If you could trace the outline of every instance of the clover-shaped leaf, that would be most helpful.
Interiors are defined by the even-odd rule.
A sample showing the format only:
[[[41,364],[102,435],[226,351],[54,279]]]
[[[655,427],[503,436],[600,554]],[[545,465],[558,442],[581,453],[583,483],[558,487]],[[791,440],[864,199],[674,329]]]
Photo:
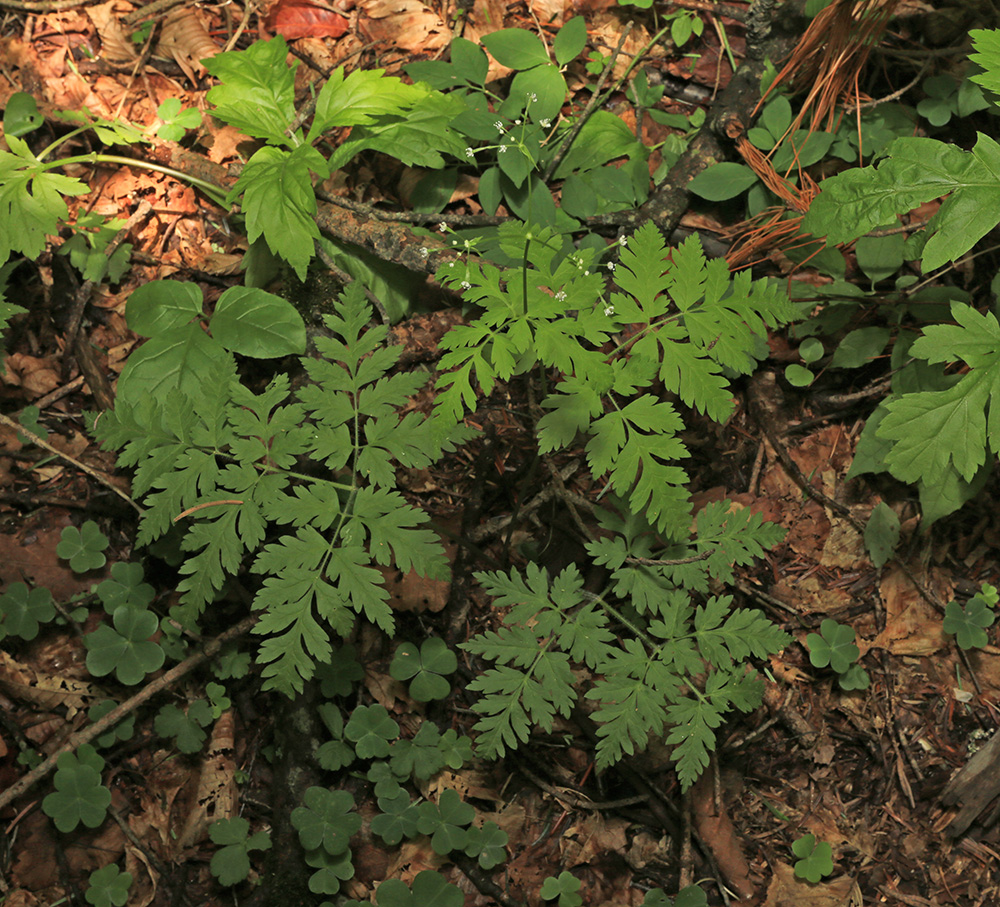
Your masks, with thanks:
[[[445,678],[457,669],[457,658],[442,639],[433,637],[422,642],[419,652],[413,643],[404,643],[397,650],[390,666],[390,676],[401,681],[412,680],[410,687],[410,695],[417,701],[424,702],[429,700],[446,698],[451,690],[451,685]]]
[[[343,696],[349,695],[353,688],[354,684],[364,676],[364,670],[357,660],[355,647],[350,644],[346,644],[334,651],[329,661],[317,666],[315,676],[320,682],[320,689],[323,696],[327,698],[331,698],[338,695]]]
[[[797,877],[805,879],[813,883],[819,882],[822,877],[831,873],[833,869],[832,850],[830,844],[823,842],[817,842],[815,836],[811,834],[806,834],[795,841],[792,845],[793,852],[799,859],[794,865],[794,872]]]
[[[122,607],[115,611],[113,618],[114,628],[103,625],[83,638],[88,651],[86,665],[94,676],[104,676],[114,671],[119,681],[127,685],[138,684],[147,674],[159,669],[165,661],[165,653],[158,643],[152,642],[149,638],[157,631],[159,623],[155,613],[131,607]]]
[[[475,809],[469,804],[463,802],[457,791],[448,788],[441,795],[437,804],[426,802],[419,805],[418,829],[423,834],[430,835],[432,847],[436,854],[444,855],[454,850],[464,849],[468,842],[469,837],[466,827],[475,819]]]
[[[7,590],[0,598],[0,612],[3,616],[2,628],[7,634],[17,636],[26,640],[32,640],[37,636],[40,624],[46,623],[54,617],[56,613],[51,594],[47,588],[36,588],[29,590],[25,583],[15,582],[10,585]]]
[[[141,564],[131,563],[116,563],[111,566],[111,577],[98,585],[96,590],[107,614],[112,615],[118,608],[129,604],[143,611],[153,600],[155,593],[153,586],[143,582],[144,572]]]
[[[579,907],[584,903],[579,891],[583,883],[567,871],[562,871],[558,877],[549,877],[544,880],[541,890],[541,897],[546,900],[552,900],[558,898],[558,907]]]
[[[473,827],[468,829],[465,850],[466,855],[470,857],[476,857],[481,867],[485,870],[489,870],[503,863],[507,856],[505,848],[508,842],[508,835],[495,822],[489,821],[481,827]]]
[[[867,672],[858,664],[853,664],[843,673],[839,675],[838,680],[839,686],[844,690],[848,691],[869,689],[870,683],[870,677]]]
[[[826,619],[821,623],[820,634],[811,633],[807,635],[806,642],[810,652],[810,661],[816,667],[830,667],[839,674],[846,672],[852,663],[858,660],[861,650],[854,644],[855,632],[851,627],[842,625],[831,619]]]
[[[80,529],[69,525],[61,532],[61,539],[56,549],[58,557],[69,560],[71,569],[78,574],[103,567],[107,560],[103,553],[109,543],[94,521],[86,521]]]
[[[354,807],[354,798],[348,791],[340,790],[333,791],[320,787],[310,787],[304,797],[304,805],[292,811],[292,823],[298,831],[301,842],[308,851],[321,847],[329,854],[336,856],[348,850],[350,837],[360,830],[362,822],[361,817],[352,811]]]
[[[134,732],[135,714],[131,713],[94,741],[98,746],[104,748],[111,746],[119,740],[128,740]],[[116,707],[117,703],[112,700],[104,700],[92,706],[87,713],[91,722],[95,722],[102,718]]]
[[[372,764],[366,775],[367,779],[373,783],[376,797],[383,797],[388,798],[396,796],[401,789],[399,782],[407,779],[408,775],[397,774],[396,769],[390,762],[379,761]]]
[[[444,767],[445,759],[440,747],[441,735],[433,723],[424,721],[412,739],[401,739],[392,744],[391,749],[390,763],[395,774],[405,778],[412,774],[423,780],[429,779]]]
[[[174,737],[178,749],[185,754],[199,751],[208,735],[203,728],[208,726],[212,720],[211,706],[204,700],[198,700],[190,705],[186,713],[174,704],[168,704],[161,707],[154,721],[154,728],[158,734],[164,737]]]
[[[372,819],[370,827],[373,833],[379,836],[386,844],[393,846],[399,843],[404,837],[409,838],[415,836],[418,832],[419,809],[411,800],[408,794],[400,788],[393,797],[378,797],[378,805],[382,813]]]
[[[455,730],[450,728],[441,735],[438,745],[447,766],[458,771],[464,764],[472,760],[472,739],[464,735],[459,736]]]
[[[674,907],[707,907],[708,901],[704,890],[696,885],[689,885],[679,891],[674,903]]]
[[[157,116],[163,121],[156,131],[158,137],[166,141],[176,142],[180,140],[188,129],[196,129],[202,124],[201,112],[196,108],[182,108],[180,100],[171,96],[163,101],[157,109]]]
[[[111,799],[111,792],[102,785],[100,773],[103,768],[104,761],[90,745],[80,747],[76,754],[67,752],[59,756],[54,781],[55,791],[44,798],[41,809],[52,818],[60,831],[70,832],[81,823],[89,828],[96,828],[103,822]]]
[[[977,593],[964,607],[955,601],[949,602],[946,606],[943,628],[946,633],[954,635],[960,647],[964,650],[984,647],[988,642],[987,628],[993,625],[996,616],[988,599]]]
[[[341,886],[341,881],[351,878],[354,874],[354,867],[351,861],[351,854],[349,850],[337,855],[330,854],[323,847],[310,851],[306,856],[306,863],[318,870],[310,876],[309,885],[310,891],[317,894],[337,894]]]
[[[271,846],[269,833],[262,831],[250,836],[250,822],[243,818],[216,820],[209,829],[210,837],[221,848],[213,855],[209,869],[222,885],[229,886],[236,885],[248,876],[250,869],[249,852],[256,850],[268,850]]]
[[[464,896],[458,887],[450,884],[438,873],[432,870],[423,870],[413,879],[412,890],[400,879],[390,879],[383,882],[376,891],[376,901],[379,907],[462,907]]]
[[[128,892],[133,879],[132,874],[125,872],[121,872],[116,864],[112,863],[90,874],[89,879],[89,887],[85,894],[87,902],[98,907],[121,907],[126,904],[128,897]]]
[[[384,706],[378,704],[370,706],[360,706],[355,709],[345,729],[345,736],[356,744],[356,752],[359,758],[383,758],[390,753],[389,741],[393,740],[399,735],[399,726],[388,714]]]
[[[330,733],[333,739],[323,743],[316,752],[316,758],[321,767],[329,771],[337,771],[353,762],[355,755],[353,747],[344,740],[344,722],[340,708],[332,703],[324,703],[318,707],[319,714]]]

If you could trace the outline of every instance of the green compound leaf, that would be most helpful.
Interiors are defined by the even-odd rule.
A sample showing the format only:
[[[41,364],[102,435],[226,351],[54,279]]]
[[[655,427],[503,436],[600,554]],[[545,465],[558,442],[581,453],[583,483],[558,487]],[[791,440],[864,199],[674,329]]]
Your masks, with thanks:
[[[868,689],[870,685],[870,677],[867,672],[858,664],[854,664],[849,667],[847,671],[838,676],[838,682],[840,687],[846,691],[851,691]]]
[[[82,181],[42,169],[44,165],[35,158],[27,144],[20,138],[7,133],[6,140],[10,152],[0,150],[0,263],[6,262],[12,254],[23,254],[26,258],[35,259],[45,250],[46,237],[58,233],[60,225],[68,216],[68,208],[62,196],[87,194],[90,190]]]
[[[316,676],[320,683],[321,694],[326,698],[349,695],[354,688],[354,684],[363,678],[364,670],[358,661],[355,647],[351,644],[345,644],[333,650],[331,660],[327,663],[317,665]]]
[[[983,68],[984,72],[970,76],[971,80],[977,83],[995,94],[1000,94],[1000,30],[989,30],[977,29],[969,32],[969,36],[973,39],[973,45],[977,53],[970,55],[969,59]]]
[[[544,880],[540,892],[541,897],[545,900],[557,900],[558,907],[581,907],[583,899],[579,892],[582,885],[581,881],[567,871],[562,871],[558,877],[549,877]]]
[[[976,146],[970,152],[934,139],[915,137],[898,138],[886,148],[888,158],[875,167],[848,170],[824,181],[803,222],[803,229],[817,236],[826,235],[828,245],[850,242],[926,202],[944,196],[948,196],[928,225],[929,238],[924,247],[922,265],[927,272],[959,258],[995,226],[1000,215],[993,217],[983,211],[1000,211],[1000,184],[996,175],[1000,170],[1000,144],[980,132]]]
[[[353,712],[345,728],[345,736],[356,744],[356,751],[359,758],[383,758],[390,754],[389,741],[395,740],[399,734],[399,726],[389,715],[383,705],[376,704],[371,706],[359,706]]]
[[[304,797],[304,805],[292,811],[292,823],[298,831],[301,842],[308,851],[322,847],[329,854],[334,856],[348,852],[350,837],[360,830],[362,822],[361,817],[354,811],[354,798],[348,791],[340,790],[332,791],[326,788],[310,787]]]
[[[854,644],[855,633],[852,628],[838,623],[831,619],[826,619],[821,623],[820,634],[811,633],[806,636],[806,643],[810,652],[810,661],[816,667],[830,667],[839,674],[845,673],[853,663],[857,661],[860,655],[860,649]]]
[[[17,582],[11,584],[0,598],[0,612],[4,616],[0,629],[5,634],[17,636],[25,640],[33,640],[38,634],[40,625],[52,620],[56,613],[51,594],[48,589],[40,587],[29,590],[25,583]]]
[[[409,795],[400,789],[393,797],[378,797],[378,806],[382,813],[372,819],[371,830],[390,846],[398,844],[402,839],[416,836],[419,832],[418,827],[419,811],[418,806],[411,801]]]
[[[157,136],[166,141],[179,141],[185,134],[187,130],[200,128],[202,121],[201,112],[196,108],[181,108],[181,103],[179,99],[171,97],[162,102],[157,110],[157,115],[163,122],[156,130]]]
[[[213,115],[234,126],[245,134],[283,145],[290,141],[286,132],[294,116],[294,67],[287,66],[288,49],[284,39],[279,36],[271,40],[256,42],[245,50],[217,54],[205,63],[208,72],[222,83],[209,90],[207,100],[214,105]]]
[[[107,614],[113,615],[119,607],[129,606],[143,611],[155,598],[155,589],[149,584],[143,582],[144,572],[141,564],[116,562],[111,567],[111,578],[100,583],[96,590]]]
[[[98,907],[123,907],[127,902],[129,889],[133,879],[132,874],[125,872],[121,872],[116,864],[112,863],[90,874],[89,879],[89,887],[85,894],[87,902]]]
[[[423,870],[415,878],[411,889],[399,879],[390,879],[383,882],[376,890],[376,902],[379,907],[461,907],[464,902],[464,895],[458,887],[447,883],[439,873],[432,870]]]
[[[796,877],[805,879],[812,883],[818,883],[822,877],[828,875],[833,871],[832,850],[830,844],[823,842],[817,842],[815,836],[811,834],[806,834],[793,842],[792,849],[795,856],[799,858],[794,865],[794,872]]]
[[[84,643],[88,650],[87,667],[94,676],[105,676],[113,671],[120,682],[129,685],[138,684],[148,674],[159,669],[165,661],[165,653],[159,644],[150,640],[159,628],[159,621],[154,613],[132,607],[119,607],[112,618],[114,627],[103,624],[93,632],[84,636]]]
[[[177,705],[169,704],[161,707],[154,721],[154,728],[160,736],[175,738],[178,749],[185,754],[199,751],[208,735],[204,730],[212,721],[211,706],[204,700],[198,700],[190,705],[186,714]]]
[[[242,206],[247,218],[248,241],[253,242],[263,235],[272,253],[281,257],[293,267],[300,281],[305,281],[307,268],[313,254],[314,241],[321,237],[314,219],[318,209],[312,184],[311,171],[325,178],[330,172],[325,159],[310,145],[300,145],[292,151],[266,146],[258,150],[246,164],[239,179],[230,192],[230,202],[243,195]]]
[[[465,854],[471,858],[476,858],[480,866],[485,870],[490,870],[503,863],[507,858],[506,846],[509,839],[507,833],[500,828],[495,822],[489,821],[481,827],[472,827],[467,830],[467,842],[465,848]]]
[[[338,855],[329,854],[324,848],[319,848],[306,854],[306,864],[318,870],[310,876],[309,885],[310,891],[319,894],[338,894],[342,881],[349,879],[354,876],[354,867],[351,861],[351,854],[350,850]]]
[[[400,681],[412,680],[410,687],[410,694],[416,701],[421,702],[446,698],[451,690],[451,685],[445,678],[457,669],[457,658],[444,641],[438,638],[429,638],[422,643],[419,652],[413,643],[404,643],[397,649],[390,667],[390,675]]]
[[[911,354],[932,363],[964,360],[970,369],[954,384],[946,389],[901,394],[884,404],[888,412],[877,429],[878,436],[894,442],[885,459],[891,473],[904,482],[941,483],[952,469],[966,482],[971,482],[986,461],[987,441],[992,452],[1000,451],[1000,401],[995,400],[1000,383],[1000,325],[992,312],[981,314],[968,305],[953,303],[951,313],[958,325],[934,325],[924,329],[924,334],[911,347]]]
[[[110,747],[120,740],[127,740],[134,734],[135,714],[131,713],[107,732],[96,739],[95,742],[98,747],[105,748]],[[114,709],[119,704],[112,700],[104,700],[92,706],[88,711],[88,719],[92,722],[96,722]]]
[[[111,792],[102,786],[100,773],[105,762],[90,745],[83,745],[76,754],[66,752],[59,756],[54,781],[55,791],[44,798],[42,805],[43,811],[54,820],[57,828],[63,832],[73,831],[80,823],[89,828],[96,828],[104,821],[107,809],[111,802]]]
[[[430,835],[432,847],[436,854],[444,855],[452,851],[464,849],[469,841],[467,827],[475,817],[475,807],[462,801],[457,791],[449,789],[442,793],[437,804],[426,802],[418,805],[418,830],[423,834]]]
[[[981,594],[970,599],[964,607],[954,600],[947,604],[943,624],[944,631],[955,636],[960,647],[964,650],[975,648],[981,648],[987,644],[989,640],[986,629],[993,625],[996,615],[993,609],[995,601],[991,602]]]
[[[110,542],[100,530],[95,522],[89,520],[79,529],[71,525],[64,528],[56,552],[60,558],[69,560],[71,569],[76,573],[84,573],[104,566],[106,558],[103,553]]]
[[[250,836],[250,822],[242,818],[216,820],[209,828],[211,840],[221,848],[213,855],[209,868],[221,885],[228,886],[235,885],[247,878],[251,867],[249,855],[251,851],[271,849],[270,835],[265,830]]]

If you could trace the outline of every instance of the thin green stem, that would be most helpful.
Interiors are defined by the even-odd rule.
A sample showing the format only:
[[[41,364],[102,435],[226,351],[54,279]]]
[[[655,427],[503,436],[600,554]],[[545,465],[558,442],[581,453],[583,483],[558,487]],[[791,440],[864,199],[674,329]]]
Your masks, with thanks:
[[[229,208],[226,197],[221,187],[173,168],[128,157],[91,152],[87,154],[68,157],[43,164],[43,169],[48,170],[63,167],[69,164],[88,164],[113,163],[163,173],[201,189],[212,201],[224,208]]]

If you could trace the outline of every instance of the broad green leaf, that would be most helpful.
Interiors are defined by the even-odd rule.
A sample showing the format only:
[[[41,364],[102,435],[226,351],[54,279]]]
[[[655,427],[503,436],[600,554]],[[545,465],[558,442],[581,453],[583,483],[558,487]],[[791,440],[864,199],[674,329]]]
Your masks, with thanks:
[[[219,297],[210,324],[212,335],[226,349],[239,354],[259,358],[275,358],[304,352],[306,343],[305,327],[302,317],[292,304],[284,299],[256,288],[230,287]]]
[[[482,37],[482,44],[500,64],[515,70],[526,70],[536,66],[549,63],[549,59],[544,45],[537,35],[522,29],[502,29]]]
[[[270,40],[253,42],[246,50],[220,53],[203,61],[207,71],[222,83],[209,90],[207,100],[215,107],[213,114],[248,135],[265,139],[277,144],[290,144],[287,130],[294,117],[294,76],[297,62],[290,68],[287,63],[288,48],[283,38],[279,36]]]
[[[314,219],[318,207],[309,171],[314,171],[324,177],[329,175],[327,163],[316,150],[307,145],[301,145],[289,152],[269,146],[260,149],[251,157],[229,195],[231,201],[243,195],[241,204],[246,215],[248,238],[251,242],[263,235],[271,251],[290,263],[301,282],[305,280],[308,264],[312,257],[314,240],[321,236]]]
[[[184,327],[203,314],[203,295],[197,284],[170,280],[157,280],[141,285],[131,293],[125,307],[126,322],[132,331],[146,337],[152,337],[170,330]]]
[[[900,535],[900,526],[898,516],[885,502],[880,502],[873,510],[866,525],[864,536],[865,545],[874,566],[879,570],[888,561],[895,551]]]
[[[687,188],[701,197],[711,201],[721,201],[733,198],[745,191],[760,179],[755,172],[746,165],[730,162],[722,162],[710,165],[689,182]]]
[[[823,181],[820,194],[813,203],[803,222],[803,229],[817,236],[826,236],[828,244],[849,242],[865,234],[928,201],[948,195],[927,227],[929,237],[923,249],[923,270],[929,271],[959,258],[1000,221],[1000,147],[995,140],[981,133],[972,152],[933,139],[918,137],[897,138],[887,149],[888,158],[875,167],[849,170]]]
[[[454,37],[450,45],[450,52],[451,62],[456,75],[461,79],[474,84],[483,85],[488,75],[489,61],[487,56],[480,46],[464,38]]]
[[[552,48],[555,55],[557,64],[564,66],[576,58],[584,50],[588,38],[585,20],[583,16],[576,16],[565,21],[556,34],[553,40]]]
[[[191,324],[162,332],[131,353],[118,381],[118,397],[129,403],[136,404],[144,398],[165,399],[176,390],[192,398],[200,394],[214,362],[228,355],[223,347],[203,331],[199,325]]]
[[[524,99],[526,113],[534,122],[554,120],[558,115],[566,98],[567,87],[565,79],[556,65],[542,65],[516,74],[511,82],[509,96],[519,100]]]
[[[386,77],[383,70],[368,70],[356,69],[345,76],[345,69],[341,66],[334,71],[324,85],[317,99],[313,123],[305,142],[310,144],[323,133],[332,128],[373,124],[379,117],[389,114],[398,114],[427,97],[427,89],[405,84],[397,77]]]

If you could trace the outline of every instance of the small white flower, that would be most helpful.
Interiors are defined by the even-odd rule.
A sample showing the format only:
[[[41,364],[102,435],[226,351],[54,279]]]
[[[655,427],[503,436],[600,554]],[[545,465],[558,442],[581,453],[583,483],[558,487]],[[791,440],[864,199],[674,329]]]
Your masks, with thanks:
[[[471,159],[474,158],[475,152],[472,147],[466,147],[465,152],[466,156]]]
[[[507,146],[503,145],[499,145],[498,148],[498,153],[503,153],[507,150]]]
[[[613,272],[616,268],[616,264],[613,262],[609,262],[607,265],[608,270]]]
[[[497,120],[493,125],[502,135],[504,132],[504,127],[502,121]]]
[[[531,92],[526,94],[526,96],[528,103],[537,102],[537,93]]]
[[[614,305],[609,305],[604,308],[604,313],[606,317],[611,317],[614,313]]]
[[[588,276],[590,275],[590,271],[589,270],[585,270],[584,272],[584,276]]]
[[[555,294],[555,299],[558,301],[563,301],[567,298],[567,294],[562,290],[561,290]]]
[[[471,283],[467,281],[462,281],[460,285],[462,290],[467,290],[471,289]]]
[[[451,261],[448,265],[449,268],[453,268],[456,267],[456,263],[455,261]]]
[[[448,227],[446,223],[443,222],[438,224],[438,229],[441,233],[445,233],[448,231]]]
[[[430,251],[427,247],[422,247],[419,254],[423,259],[427,259],[429,257]]]
[[[520,119],[516,119],[514,122],[515,127],[516,126],[520,126],[522,122]]]
[[[548,129],[551,124],[551,120],[547,118],[539,120],[540,125],[544,129]]]
[[[626,236],[622,235],[619,239],[619,244],[623,247],[627,247],[628,243],[628,240]]]

